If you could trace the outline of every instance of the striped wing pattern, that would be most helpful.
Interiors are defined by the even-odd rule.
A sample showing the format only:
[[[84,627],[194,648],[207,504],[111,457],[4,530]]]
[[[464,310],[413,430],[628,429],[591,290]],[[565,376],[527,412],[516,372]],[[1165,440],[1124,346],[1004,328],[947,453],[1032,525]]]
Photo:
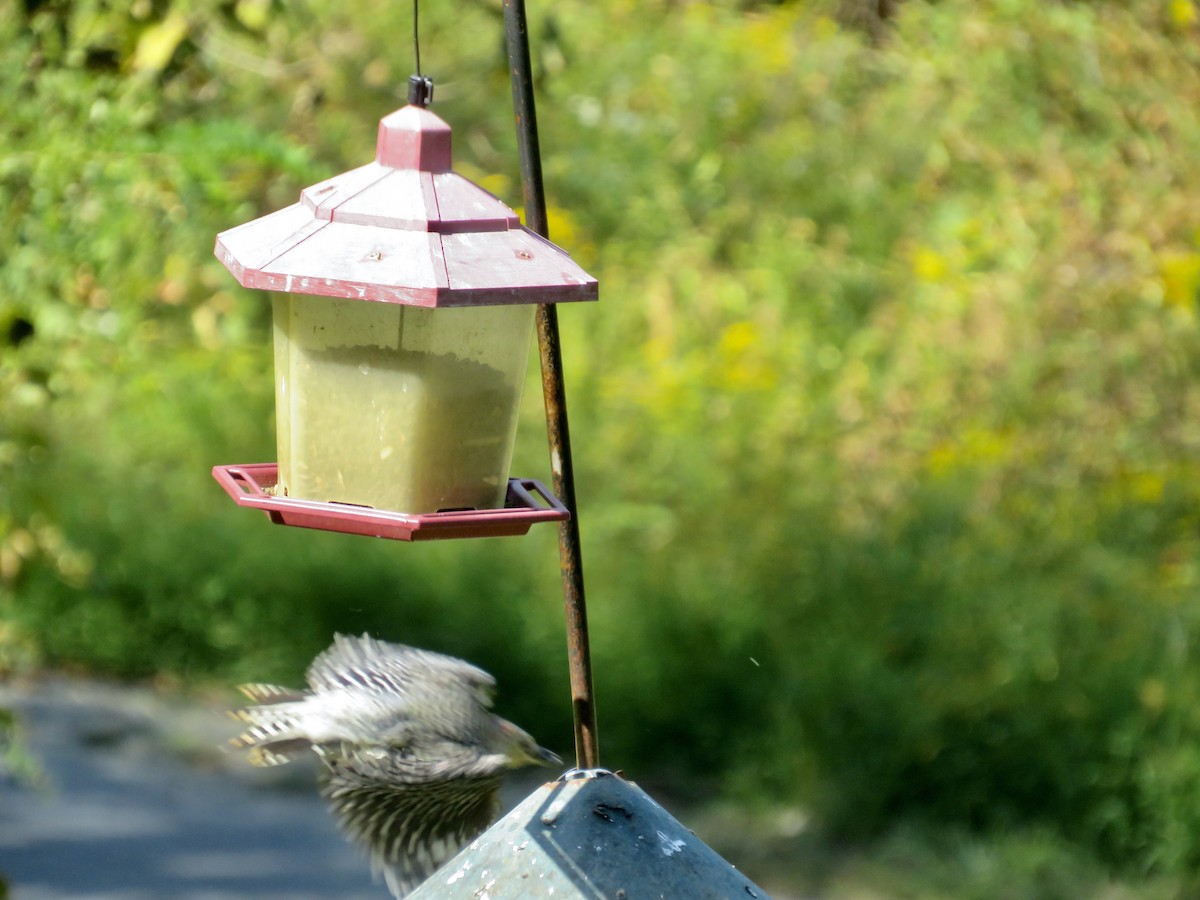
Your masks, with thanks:
[[[461,660],[440,654],[377,640],[364,635],[360,638],[337,635],[332,646],[313,661],[306,676],[315,698],[334,697],[351,699],[357,726],[369,725],[375,739],[406,746],[412,741],[441,736],[464,743],[481,743],[494,726],[490,709],[495,682],[487,672]]]
[[[419,885],[492,822],[499,809],[500,767],[492,774],[473,773],[466,775],[453,766],[440,777],[428,778],[418,760],[398,754],[374,754],[343,746],[316,748],[326,765],[322,787],[323,795],[345,835],[367,847],[374,872],[383,874],[390,890],[398,898]]]

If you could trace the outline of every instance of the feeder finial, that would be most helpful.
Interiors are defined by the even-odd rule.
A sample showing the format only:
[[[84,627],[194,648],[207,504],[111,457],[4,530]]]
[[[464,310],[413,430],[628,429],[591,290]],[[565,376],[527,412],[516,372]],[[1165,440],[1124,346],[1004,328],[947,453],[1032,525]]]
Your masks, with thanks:
[[[380,119],[376,149],[376,160],[379,164],[394,168],[409,169],[438,173],[451,172],[451,127],[421,102],[410,102],[410,104]],[[410,81],[410,101],[416,93],[419,101],[424,88]],[[431,81],[427,97],[431,96]]]

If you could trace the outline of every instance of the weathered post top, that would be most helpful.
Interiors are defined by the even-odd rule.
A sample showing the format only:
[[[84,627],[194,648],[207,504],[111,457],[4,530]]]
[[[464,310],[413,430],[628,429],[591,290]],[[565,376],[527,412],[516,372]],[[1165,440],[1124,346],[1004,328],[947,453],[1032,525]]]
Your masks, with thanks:
[[[484,896],[497,900],[536,897],[571,898],[636,898],[659,897],[716,900],[767,898],[767,894],[711,849],[637,786],[606,770],[575,770],[535,791],[409,895],[409,900],[475,900]]]

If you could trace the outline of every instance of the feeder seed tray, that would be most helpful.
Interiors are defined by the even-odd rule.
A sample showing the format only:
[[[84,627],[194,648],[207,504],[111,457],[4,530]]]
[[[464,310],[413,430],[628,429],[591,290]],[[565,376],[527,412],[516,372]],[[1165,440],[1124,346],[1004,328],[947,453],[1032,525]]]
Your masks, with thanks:
[[[570,512],[541,482],[533,479],[509,479],[505,508],[454,510],[422,514],[410,514],[342,503],[317,501],[274,496],[271,492],[278,480],[276,463],[217,466],[212,471],[214,477],[239,506],[262,510],[275,524],[408,541],[522,535],[535,523],[569,520]]]

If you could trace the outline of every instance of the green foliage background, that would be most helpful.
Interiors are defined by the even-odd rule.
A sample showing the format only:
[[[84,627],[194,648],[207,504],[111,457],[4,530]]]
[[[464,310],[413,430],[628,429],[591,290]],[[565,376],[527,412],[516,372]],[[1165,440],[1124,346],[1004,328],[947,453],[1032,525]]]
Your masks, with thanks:
[[[836,834],[871,834],[908,819],[967,829],[1047,828],[1121,870],[1185,875],[1200,865],[1200,662],[1196,657],[1200,487],[1200,27],[1193,1],[1064,3],[1009,0],[906,2],[883,30],[850,27],[851,2],[697,3],[561,0],[532,10],[552,236],[602,281],[602,304],[562,310],[605,763],[707,785],[716,795],[805,806]],[[294,201],[300,187],[369,160],[378,118],[404,102],[410,8],[368,1],[0,0],[0,89],[8,99],[0,150],[0,663],[10,670],[42,664],[191,682],[297,677],[334,630],[362,630],[467,656],[499,674],[503,709],[557,747],[570,743],[569,708],[552,528],[523,539],[408,546],[281,529],[233,508],[206,474],[213,463],[273,459],[267,303],[238,287],[211,254],[214,233]],[[423,63],[438,84],[437,111],[455,127],[457,167],[514,205],[520,203],[498,3],[423,4]],[[546,478],[540,397],[531,378],[515,470]]]

